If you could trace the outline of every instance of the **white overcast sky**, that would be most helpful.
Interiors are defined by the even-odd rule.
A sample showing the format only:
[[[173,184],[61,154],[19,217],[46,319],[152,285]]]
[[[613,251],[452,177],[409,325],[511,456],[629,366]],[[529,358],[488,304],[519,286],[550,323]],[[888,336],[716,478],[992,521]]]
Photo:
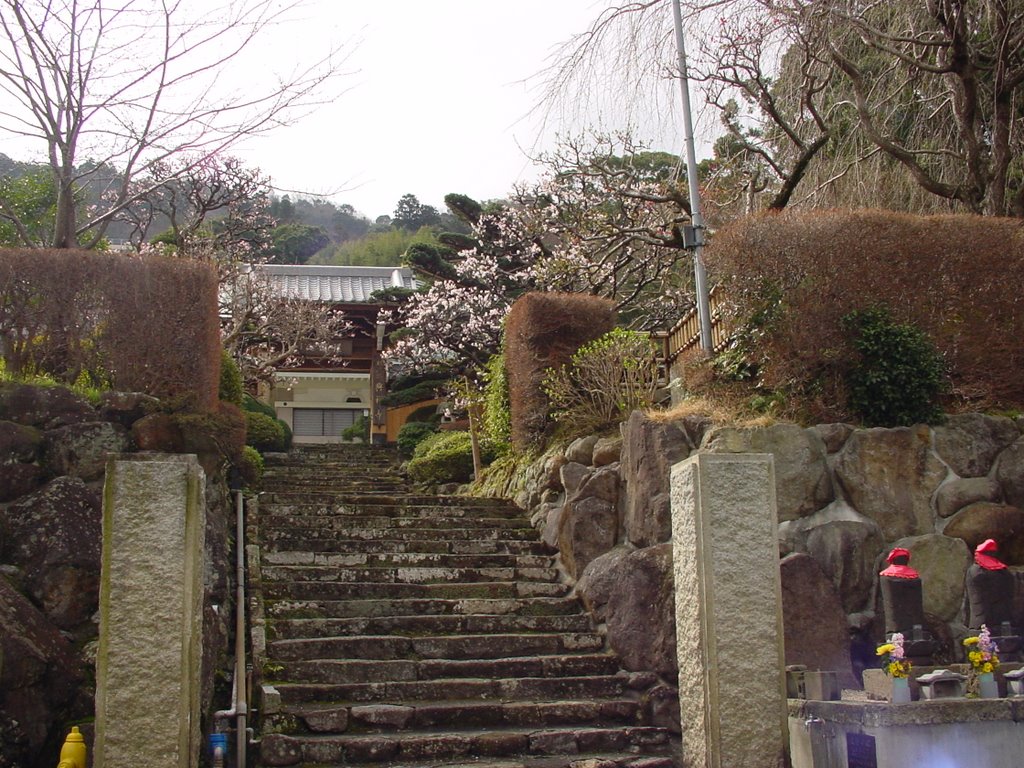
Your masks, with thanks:
[[[431,0],[310,0],[302,19],[274,31],[268,48],[271,58],[311,56],[317,47],[347,41],[348,67],[353,73],[343,83],[349,90],[297,123],[250,142],[235,152],[269,174],[278,189],[330,195],[332,202],[349,204],[370,218],[391,213],[402,194],[414,193],[421,202],[443,209],[443,195],[455,191],[482,200],[505,196],[515,183],[536,177],[526,154],[536,148],[541,122],[528,114],[538,101],[537,83],[529,79],[539,73],[558,44],[583,31],[608,4],[607,0]],[[642,135],[667,151],[682,152],[682,129],[670,128],[668,139]],[[552,147],[555,126],[541,138],[540,149]],[[577,133],[585,126],[559,126],[560,132]]]

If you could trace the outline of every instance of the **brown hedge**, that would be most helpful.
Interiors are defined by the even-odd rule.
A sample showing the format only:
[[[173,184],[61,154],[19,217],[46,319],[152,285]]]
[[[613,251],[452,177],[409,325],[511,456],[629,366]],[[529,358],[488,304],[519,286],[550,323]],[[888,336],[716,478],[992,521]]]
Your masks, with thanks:
[[[817,418],[845,418],[844,370],[852,355],[849,338],[842,331],[839,319],[854,310],[883,305],[899,322],[912,323],[928,334],[946,361],[951,383],[948,410],[1024,406],[1024,352],[1020,341],[1024,332],[1024,224],[1019,220],[964,215],[918,216],[877,210],[790,211],[747,218],[719,231],[705,252],[710,274],[726,288],[734,315],[731,321],[740,324],[758,310],[774,304],[777,314],[750,347],[763,386],[801,392],[817,399],[812,409]]]
[[[546,368],[563,365],[581,345],[602,335],[614,327],[616,317],[613,302],[602,298],[581,294],[549,293],[527,293],[514,303],[506,319],[505,336],[505,352],[511,414],[512,442],[517,449],[524,450],[540,444],[550,429],[549,406],[541,385]]]
[[[216,405],[220,355],[216,272],[209,266],[194,261],[85,251],[18,249],[0,249],[0,341],[5,362],[13,372],[45,372],[64,382],[74,382],[83,372],[120,390],[142,391],[207,411]]]

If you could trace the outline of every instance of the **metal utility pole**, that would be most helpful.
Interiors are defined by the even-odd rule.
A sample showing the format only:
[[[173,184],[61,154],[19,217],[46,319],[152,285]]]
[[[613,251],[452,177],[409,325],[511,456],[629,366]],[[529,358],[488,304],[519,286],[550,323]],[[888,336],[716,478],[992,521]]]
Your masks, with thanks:
[[[685,143],[692,228],[692,242],[694,266],[696,301],[700,331],[701,347],[704,352],[709,353],[713,351],[710,310],[709,292],[706,272],[702,257],[702,249],[704,242],[704,223],[700,210],[697,170],[688,84],[687,67],[680,5],[679,0],[672,0],[681,88]],[[684,235],[684,239],[689,246],[690,238]]]

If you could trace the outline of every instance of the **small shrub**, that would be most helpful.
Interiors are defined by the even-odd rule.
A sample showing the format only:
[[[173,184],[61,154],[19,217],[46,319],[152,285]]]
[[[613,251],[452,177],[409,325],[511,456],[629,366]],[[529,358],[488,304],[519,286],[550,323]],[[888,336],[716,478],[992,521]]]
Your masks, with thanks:
[[[277,413],[273,406],[261,401],[247,393],[242,395],[240,406],[246,411],[261,413],[276,419]]]
[[[260,485],[264,469],[263,457],[254,447],[247,445],[243,447],[241,455],[235,465],[240,474],[243,486],[248,489],[257,489]]]
[[[435,424],[439,423],[441,415],[437,410],[437,405],[427,405],[413,411],[406,419],[406,423],[417,422],[423,422]]]
[[[844,329],[853,334],[852,342],[859,358],[847,374],[850,409],[870,426],[892,427],[934,422],[942,417],[937,401],[944,388],[945,381],[943,360],[926,334],[914,325],[897,323],[883,307],[851,312],[842,319]]]
[[[397,436],[397,446],[400,456],[407,458],[412,457],[415,449],[425,439],[437,432],[437,426],[429,422],[408,422],[401,427]]]
[[[365,442],[369,441],[370,423],[368,416],[360,415],[353,424],[342,431],[341,436],[344,440],[353,441],[357,439]]]
[[[406,388],[390,392],[381,399],[382,404],[388,407],[397,407],[435,398],[439,390],[443,390],[446,384],[446,380],[436,379],[416,383]]]
[[[485,384],[484,399],[483,427],[488,439],[498,445],[508,445],[511,438],[511,417],[508,388],[508,382],[505,366],[505,358],[503,354],[491,356],[484,370],[484,380]]]
[[[286,438],[280,422],[262,413],[245,412],[247,430],[246,435],[246,444],[263,453],[271,451],[283,451],[287,449],[285,442]]]
[[[473,465],[471,439],[468,432],[449,431],[437,433],[426,438],[416,447],[413,458],[408,465],[409,476],[417,483],[436,484],[452,482],[464,483],[472,479]]]
[[[242,407],[244,391],[242,377],[237,364],[226,350],[222,350],[219,383],[219,399]]]
[[[657,382],[657,367],[653,348],[648,335],[616,328],[579,348],[572,356],[568,364],[548,370],[543,381],[543,388],[549,399],[553,418],[569,426],[573,433],[597,430],[623,420],[634,410],[648,407],[652,403]]]

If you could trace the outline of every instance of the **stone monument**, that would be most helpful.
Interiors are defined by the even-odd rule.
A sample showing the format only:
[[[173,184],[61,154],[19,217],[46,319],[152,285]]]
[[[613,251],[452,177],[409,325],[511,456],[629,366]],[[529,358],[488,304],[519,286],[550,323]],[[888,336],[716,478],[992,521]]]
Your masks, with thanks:
[[[787,747],[786,710],[780,576],[773,463],[770,455],[701,453],[673,466],[671,478],[672,534],[681,711],[683,762],[693,768],[777,768]]]
[[[969,568],[966,575],[966,591],[968,603],[968,625],[973,630],[980,630],[983,625],[987,626],[992,637],[1000,650],[1000,655],[1005,661],[1016,657],[1021,649],[1020,623],[1013,614],[1013,607],[1016,584],[1015,578],[1000,558],[997,541],[989,538],[975,548],[974,562]]]
[[[887,556],[888,567],[880,572],[880,585],[883,601],[886,640],[898,633],[904,636],[904,652],[913,664],[922,665],[929,663],[936,646],[934,639],[925,629],[922,583],[918,572],[909,565],[911,554],[908,549],[896,547]]]
[[[197,768],[200,751],[199,717],[205,511],[204,497],[205,477],[195,455],[129,454],[108,459],[103,500],[99,646],[97,653],[96,728],[93,768],[116,768],[142,764],[154,768]]]

